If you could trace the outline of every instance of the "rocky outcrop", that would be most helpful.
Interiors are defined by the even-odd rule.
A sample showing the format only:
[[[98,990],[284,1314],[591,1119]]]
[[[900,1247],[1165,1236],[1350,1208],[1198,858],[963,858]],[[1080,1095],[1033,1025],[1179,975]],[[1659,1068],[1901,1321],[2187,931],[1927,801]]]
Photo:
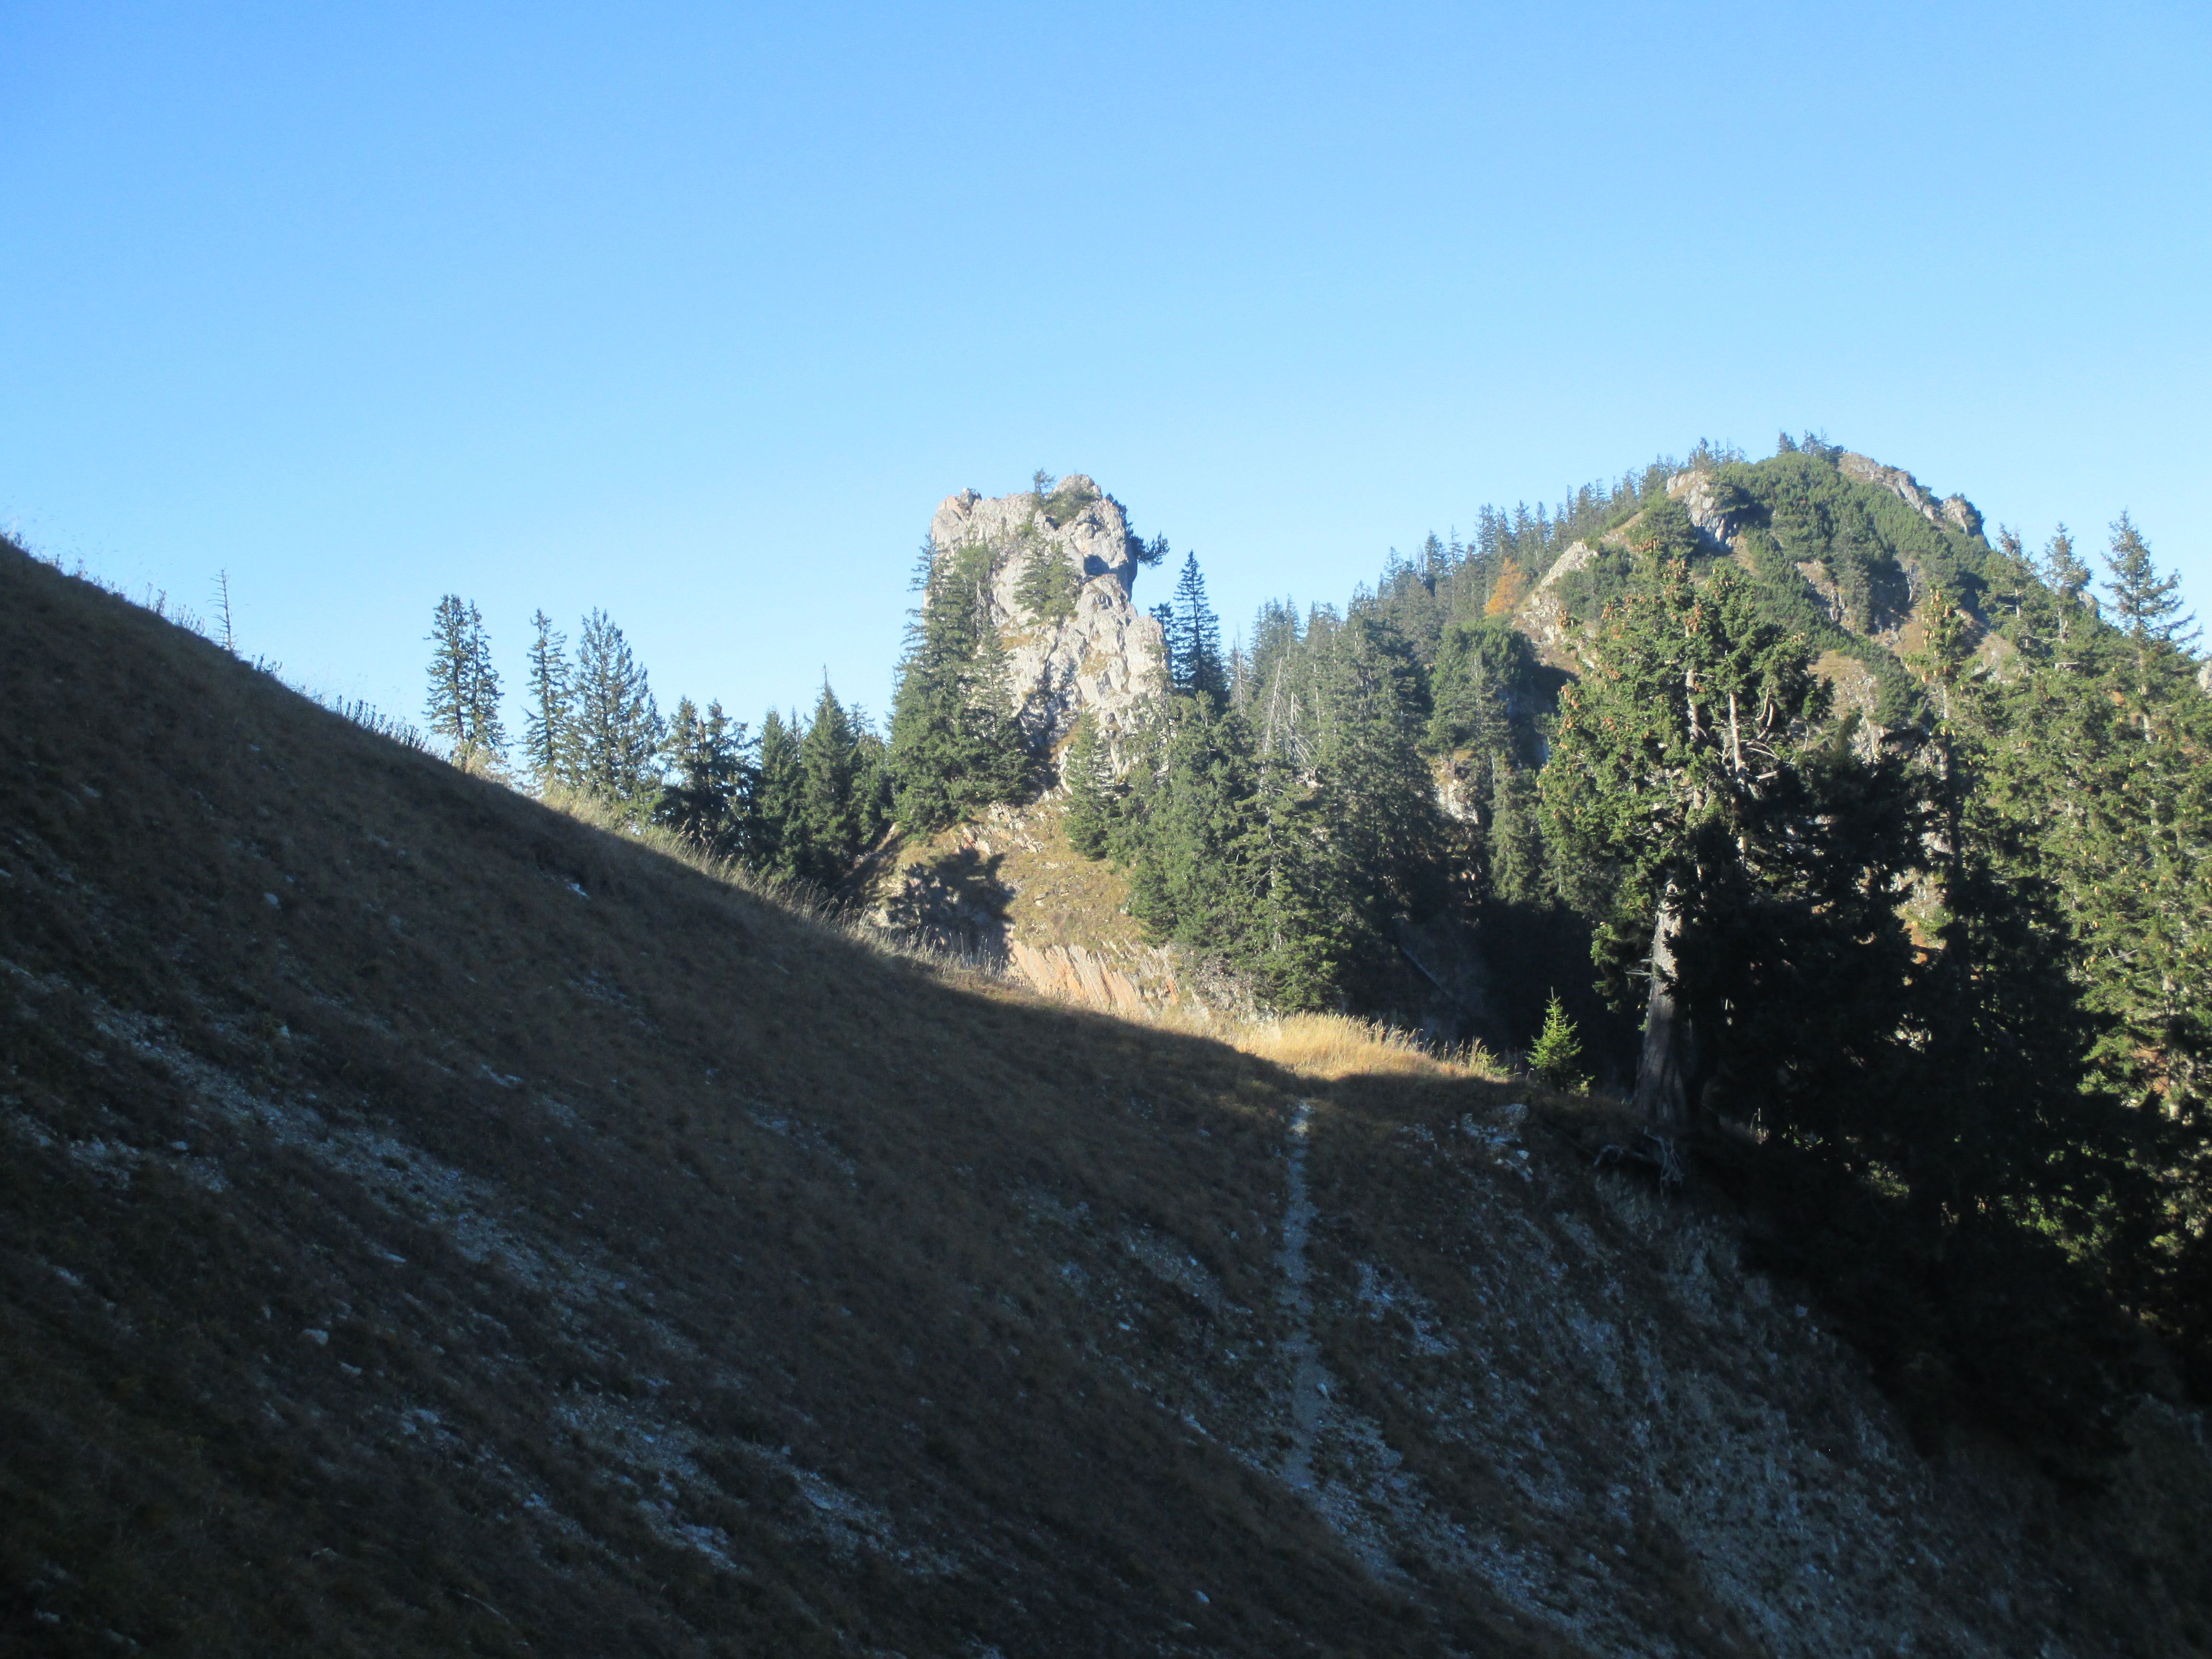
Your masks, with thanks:
[[[1540,594],[1552,588],[1564,578],[1587,568],[1595,559],[1595,552],[1585,541],[1577,540],[1562,552],[1536,585],[1535,592]]]
[[[1846,451],[1837,459],[1837,465],[1844,476],[1894,494],[1931,523],[1971,537],[1981,535],[1984,524],[1981,514],[1963,495],[1955,494],[1938,501],[1908,472],[1885,465],[1863,454]]]
[[[1130,532],[1124,508],[1085,475],[1062,478],[1048,496],[1028,491],[989,500],[969,489],[946,498],[933,515],[930,536],[940,558],[961,549],[979,546],[990,550],[992,617],[1007,651],[1009,682],[1025,732],[1048,749],[1066,739],[1079,714],[1089,711],[1109,743],[1115,744],[1129,732],[1139,705],[1164,687],[1164,641],[1158,623],[1137,607],[1132,596],[1142,546]],[[1066,567],[1066,586],[1041,605],[1037,593],[1053,585],[1032,580],[1040,560]]]
[[[1180,1000],[1174,953],[1164,947],[1141,951],[1125,959],[1079,945],[1060,944],[1031,945],[1016,938],[1008,943],[1009,966],[1039,993],[1097,1011],[1133,1017]]]
[[[1750,520],[1756,511],[1738,493],[1720,483],[1709,471],[1692,471],[1671,477],[1666,486],[1668,495],[1683,505],[1694,527],[1723,550],[1732,547],[1736,532]]]
[[[1596,556],[1595,549],[1578,539],[1559,556],[1514,613],[1514,624],[1530,638],[1542,660],[1553,666],[1571,667],[1574,660],[1573,635],[1575,626],[1559,587],[1564,580],[1588,568]]]

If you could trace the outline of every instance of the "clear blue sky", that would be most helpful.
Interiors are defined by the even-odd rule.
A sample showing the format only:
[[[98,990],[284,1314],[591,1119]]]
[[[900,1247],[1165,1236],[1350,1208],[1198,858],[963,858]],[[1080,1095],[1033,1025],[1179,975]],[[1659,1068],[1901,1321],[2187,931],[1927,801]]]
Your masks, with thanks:
[[[531,611],[607,607],[631,635],[662,697],[720,696],[737,714],[810,698],[822,672],[878,711],[886,703],[913,553],[943,495],[1017,489],[1035,467],[1091,472],[1127,505],[1139,530],[1197,550],[1232,628],[1267,593],[1340,599],[1395,545],[1711,439],[1767,453],[1778,428],[1821,428],[2042,539],[2061,518],[2094,538],[2126,507],[2199,605],[2212,605],[2212,11],[2201,4],[957,7],[20,4],[0,1],[7,112],[0,155],[0,521],[41,550],[206,608],[215,571],[230,571],[241,645],[320,688],[416,712],[430,608],[449,589],[481,605],[513,688]]]

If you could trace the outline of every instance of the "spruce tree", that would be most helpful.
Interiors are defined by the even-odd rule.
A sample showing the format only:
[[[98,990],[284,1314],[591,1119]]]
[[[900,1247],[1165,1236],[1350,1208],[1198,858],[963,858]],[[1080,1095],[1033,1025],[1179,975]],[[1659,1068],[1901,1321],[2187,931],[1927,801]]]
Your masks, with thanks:
[[[1244,811],[1243,842],[1253,903],[1244,920],[1235,959],[1271,1006],[1288,1010],[1318,1010],[1344,1006],[1348,980],[1368,951],[1358,907],[1358,877],[1343,840],[1334,833],[1328,815],[1331,801],[1310,773],[1279,757],[1256,759],[1254,798]]]
[[[1131,885],[1130,912],[1158,938],[1175,939],[1200,953],[1242,963],[1247,957],[1248,930],[1257,908],[1250,841],[1258,819],[1256,769],[1249,737],[1240,719],[1202,699],[1176,699],[1148,734],[1148,751],[1135,768],[1129,811],[1142,830],[1132,837],[1127,867]]]
[[[1162,643],[1162,665],[1169,691],[1179,694],[1187,690],[1181,678],[1181,666],[1188,654],[1183,644],[1180,624],[1174,605],[1166,600],[1152,605],[1148,614],[1160,629]]]
[[[2126,635],[2134,670],[2130,691],[2135,721],[2144,741],[2150,741],[2154,704],[2170,700],[2173,684],[2187,678],[2193,665],[2183,656],[2182,648],[2197,637],[2193,615],[2184,613],[2179,572],[2161,574],[2141,535],[2125,512],[2112,527],[2112,538],[2106,556],[2107,586],[2112,596],[2112,622]]]
[[[1170,627],[1168,664],[1170,684],[1179,695],[1203,696],[1217,703],[1227,702],[1229,690],[1225,661],[1223,656],[1218,618],[1208,603],[1203,578],[1194,553],[1189,553],[1180,575],[1164,627]]]
[[[1100,739],[1094,717],[1086,710],[1078,720],[1060,767],[1066,802],[1062,825],[1072,846],[1083,857],[1096,860],[1105,857],[1112,847],[1116,817],[1117,791],[1105,745]]]
[[[763,871],[787,876],[796,875],[805,856],[801,804],[802,778],[796,715],[788,722],[780,711],[771,707],[763,720],[758,751],[758,774],[746,836],[748,861]]]
[[[1624,995],[1632,972],[1650,981],[1634,1103],[1656,1134],[1669,1138],[1686,1127],[1711,1054],[1699,1054],[1695,1024],[1718,1012],[1696,980],[1707,954],[1700,934],[1739,891],[1759,885],[1753,847],[1777,830],[1767,807],[1798,798],[1796,726],[1825,713],[1826,685],[1811,674],[1808,644],[1760,617],[1747,577],[1723,564],[1701,588],[1685,559],[1648,547],[1639,555],[1630,591],[1606,608],[1586,649],[1588,672],[1562,694],[1558,733],[1542,781],[1547,837],[1559,851],[1564,890],[1598,925],[1594,951],[1614,996]]]
[[[1547,1086],[1564,1091],[1578,1092],[1587,1089],[1590,1081],[1583,1069],[1582,1045],[1573,1021],[1568,1016],[1555,988],[1550,994],[1541,1030],[1528,1055],[1529,1070]]]
[[[857,731],[854,790],[861,829],[860,842],[863,849],[874,847],[895,820],[893,784],[888,742],[857,704],[847,708]]]
[[[1079,567],[1071,561],[1066,550],[1037,538],[1030,538],[1024,544],[1025,564],[1016,587],[1016,598],[1026,618],[1034,624],[1044,625],[1063,622],[1073,616],[1084,579]]]
[[[859,729],[825,678],[811,719],[798,747],[797,835],[787,844],[787,862],[793,873],[826,887],[835,886],[848,875],[866,846],[869,813],[861,787]]]
[[[574,787],[574,735],[572,726],[572,675],[565,653],[565,636],[556,631],[542,608],[531,618],[535,637],[529,651],[528,704],[524,729],[524,760],[534,787],[542,795],[556,786]]]
[[[1010,707],[1003,648],[991,612],[992,549],[975,544],[942,551],[926,548],[919,580],[922,599],[912,618],[895,692],[889,760],[897,820],[915,834],[931,834],[990,804],[1023,799],[1030,789],[1033,766],[1028,746]]]
[[[501,687],[480,613],[476,606],[451,593],[441,599],[434,613],[427,714],[433,734],[447,738],[453,763],[469,770],[495,767],[504,760],[505,736],[500,709]]]
[[[742,851],[739,830],[750,799],[754,775],[747,757],[746,726],[729,721],[718,701],[711,702],[703,716],[688,696],[680,700],[669,727],[667,750],[674,775],[662,789],[653,813],[655,821],[672,829],[710,851],[726,856]]]
[[[2072,538],[2065,525],[2061,522],[2047,543],[2042,558],[2042,578],[2062,599],[2078,604],[2082,599],[2093,577],[2089,566],[2075,555]]]
[[[665,732],[643,666],[639,663],[621,629],[597,608],[586,617],[580,638],[574,690],[573,720],[576,777],[579,786],[608,801],[634,811],[646,811],[658,795],[660,779],[659,752]]]
[[[1348,617],[1317,665],[1312,769],[1327,833],[1346,872],[1351,926],[1340,936],[1343,956],[1361,970],[1351,990],[1370,993],[1395,954],[1390,931],[1399,918],[1430,915],[1443,904],[1443,836],[1433,779],[1419,743],[1431,715],[1418,663],[1402,635],[1362,609]]]

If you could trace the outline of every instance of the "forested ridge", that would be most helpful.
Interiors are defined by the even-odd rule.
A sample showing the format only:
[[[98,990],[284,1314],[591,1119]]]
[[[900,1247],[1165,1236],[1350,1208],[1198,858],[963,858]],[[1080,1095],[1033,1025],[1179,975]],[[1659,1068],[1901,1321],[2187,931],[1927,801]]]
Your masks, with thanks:
[[[1024,737],[987,598],[998,561],[1036,556],[1023,548],[926,548],[887,737],[823,686],[810,718],[769,714],[757,733],[684,700],[665,726],[618,629],[594,612],[573,666],[542,615],[531,658],[531,723],[510,763],[541,790],[595,793],[757,866],[836,888],[889,833],[933,831],[989,805],[1056,789],[1073,845],[1126,876],[1131,912],[1154,937],[1234,972],[1263,1007],[1344,1010],[1536,1052],[1534,1065],[1632,1095],[1648,1132],[1626,1154],[1672,1182],[1693,1169],[1739,1191],[1776,1261],[1823,1285],[1904,1399],[1936,1422],[1975,1401],[2027,1437],[2094,1444],[2120,1401],[2160,1364],[2134,1332],[2154,1328],[2199,1394],[2212,1386],[2205,931],[2212,920],[2212,700],[2174,579],[2123,514],[2095,574],[2062,526],[2038,554],[1972,509],[1815,438],[1784,439],[1765,460],[1710,447],[1578,491],[1553,509],[1482,510],[1469,539],[1431,538],[1340,606],[1270,602],[1228,643],[1193,555],[1159,606],[1168,685],[1134,741],[1108,745],[1085,720],[1056,755]],[[465,763],[500,756],[495,716],[468,716],[465,673],[434,669],[433,721]],[[441,664],[483,657],[481,625],[456,599],[440,611]],[[1037,512],[1068,510],[1040,473]]]

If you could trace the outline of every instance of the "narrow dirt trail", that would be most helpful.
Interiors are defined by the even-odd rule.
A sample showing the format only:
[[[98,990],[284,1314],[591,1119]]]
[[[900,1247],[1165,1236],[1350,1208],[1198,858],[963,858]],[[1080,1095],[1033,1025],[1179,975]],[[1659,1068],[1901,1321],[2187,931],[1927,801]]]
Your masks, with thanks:
[[[1311,1329],[1312,1306],[1306,1248],[1316,1212],[1307,1190],[1304,1163],[1311,1119],[1310,1102],[1298,1101],[1291,1122],[1287,1165],[1287,1199],[1283,1222],[1283,1244],[1278,1256],[1285,1282],[1279,1296],[1291,1320],[1291,1334],[1284,1343],[1291,1362],[1291,1444],[1284,1458],[1283,1478],[1293,1489],[1310,1494],[1316,1488],[1311,1461],[1328,1393],[1328,1377],[1319,1359]]]

